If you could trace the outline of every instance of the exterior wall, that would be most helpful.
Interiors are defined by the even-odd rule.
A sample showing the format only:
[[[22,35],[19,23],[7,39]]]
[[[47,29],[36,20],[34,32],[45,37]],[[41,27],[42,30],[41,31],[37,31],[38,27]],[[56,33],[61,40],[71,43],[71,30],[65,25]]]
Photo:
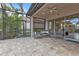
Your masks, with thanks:
[[[34,28],[44,28],[44,24],[38,23],[34,23]]]
[[[33,25],[34,32],[38,32],[43,31],[45,27],[44,26],[44,19],[36,18],[34,18]]]

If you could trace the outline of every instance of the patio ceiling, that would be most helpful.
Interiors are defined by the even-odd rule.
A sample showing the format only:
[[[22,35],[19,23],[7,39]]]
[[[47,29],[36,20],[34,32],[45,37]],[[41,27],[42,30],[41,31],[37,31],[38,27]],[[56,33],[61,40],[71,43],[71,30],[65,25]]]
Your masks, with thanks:
[[[54,19],[61,17],[63,17],[74,14],[79,13],[79,4],[77,3],[47,3],[49,4],[45,4],[43,8],[43,5],[42,8],[41,8],[36,12],[38,13],[36,13],[32,16],[45,19],[49,20]],[[40,12],[38,12],[38,11],[39,11]]]

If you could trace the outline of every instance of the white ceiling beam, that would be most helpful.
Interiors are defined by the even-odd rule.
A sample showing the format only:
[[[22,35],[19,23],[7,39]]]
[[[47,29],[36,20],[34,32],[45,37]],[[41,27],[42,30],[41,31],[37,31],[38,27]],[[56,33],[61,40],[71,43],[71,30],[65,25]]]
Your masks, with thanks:
[[[46,7],[47,4],[44,4],[43,6],[32,15],[33,17],[41,10],[45,7]]]
[[[55,19],[68,16],[79,13],[79,11],[75,11],[75,12],[70,13],[59,16],[54,18],[53,16],[51,19]]]

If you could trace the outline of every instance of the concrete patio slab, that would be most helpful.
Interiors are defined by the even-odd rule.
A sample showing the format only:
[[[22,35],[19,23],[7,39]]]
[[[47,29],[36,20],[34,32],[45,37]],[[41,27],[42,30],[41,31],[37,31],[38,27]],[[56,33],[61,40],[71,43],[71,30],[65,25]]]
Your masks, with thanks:
[[[48,38],[37,39],[27,38],[16,38],[14,39],[0,40],[0,56],[62,56],[67,55],[65,56],[79,55],[79,43],[72,42],[63,40],[62,39]]]

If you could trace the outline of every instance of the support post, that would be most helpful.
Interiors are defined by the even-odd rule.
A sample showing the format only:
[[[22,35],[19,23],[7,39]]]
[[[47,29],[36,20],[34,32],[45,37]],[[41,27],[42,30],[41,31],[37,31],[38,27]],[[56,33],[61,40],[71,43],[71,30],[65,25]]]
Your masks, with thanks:
[[[48,22],[49,21],[45,20],[45,30],[48,30]]]
[[[54,35],[56,35],[55,26],[55,18],[54,21]]]
[[[63,38],[65,39],[65,31],[63,29],[63,34],[64,34]],[[65,22],[66,18],[65,16],[64,18],[64,22]],[[64,28],[65,28],[65,24],[64,23]]]
[[[16,37],[18,37],[18,32],[19,34],[18,27],[18,14],[16,12]]]
[[[31,15],[31,25],[30,23],[31,27],[30,25],[31,31],[31,38],[33,38],[33,17]]]
[[[26,20],[24,14],[22,14],[23,22],[23,35],[25,38],[26,34]]]
[[[7,36],[6,29],[6,23],[7,19],[6,8],[5,10],[3,9],[7,6],[4,4],[5,3],[1,4],[2,8],[2,14],[3,26],[3,35],[2,39],[6,39],[6,34]]]

